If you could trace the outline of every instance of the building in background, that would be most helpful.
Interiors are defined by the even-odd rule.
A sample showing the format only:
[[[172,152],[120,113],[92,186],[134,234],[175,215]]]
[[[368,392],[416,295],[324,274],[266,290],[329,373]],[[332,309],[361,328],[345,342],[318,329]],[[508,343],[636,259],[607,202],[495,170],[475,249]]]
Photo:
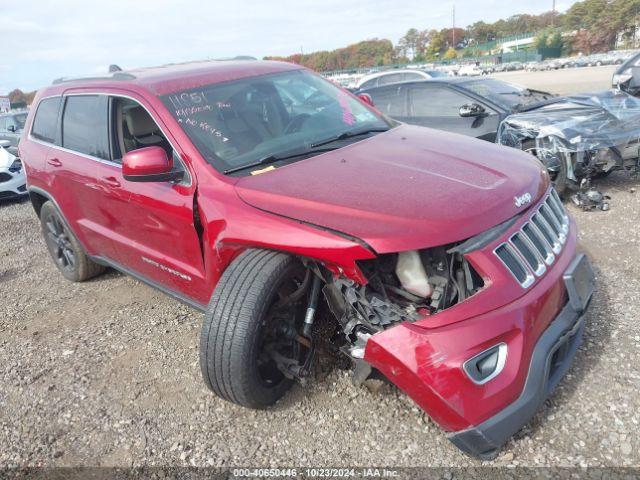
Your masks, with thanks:
[[[9,97],[4,96],[0,96],[0,113],[4,113],[9,111],[11,108]]]

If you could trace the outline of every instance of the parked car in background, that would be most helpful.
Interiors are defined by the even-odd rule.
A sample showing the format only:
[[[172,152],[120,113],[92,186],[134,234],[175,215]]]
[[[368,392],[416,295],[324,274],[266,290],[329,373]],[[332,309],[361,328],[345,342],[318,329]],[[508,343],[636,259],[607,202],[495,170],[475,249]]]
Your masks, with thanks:
[[[385,376],[415,400],[465,453],[492,459],[507,440],[532,418],[568,369],[580,343],[595,278],[586,256],[576,253],[577,231],[540,164],[523,152],[440,131],[399,124],[359,101],[356,97],[302,67],[287,63],[242,61],[186,64],[121,72],[99,79],[62,80],[38,92],[20,148],[29,178],[29,191],[50,255],[65,279],[85,281],[111,265],[205,312],[200,338],[200,365],[206,386],[224,399],[249,408],[264,408],[278,401],[294,383],[310,379],[317,346],[323,345],[354,363],[354,380],[360,383],[376,372]]]
[[[614,73],[612,81],[613,88],[617,88],[630,94],[636,96],[640,96],[640,52],[637,52],[618,67]]]
[[[463,65],[458,71],[458,76],[476,76],[483,75],[487,73],[483,68],[474,64],[469,65]]]
[[[367,75],[358,80],[356,84],[356,89],[370,88],[389,84],[428,79],[435,78],[448,77],[447,73],[440,70],[408,69],[393,69],[372,73]]]
[[[25,173],[23,167],[22,162],[8,150],[10,143],[8,140],[0,140],[0,200],[13,199],[23,196],[27,194]]]
[[[558,192],[563,193],[570,187],[577,187],[582,179],[606,174],[618,169],[638,169],[638,140],[640,136],[640,101],[622,92],[609,91],[593,94],[555,97],[551,94],[517,86],[495,79],[456,79],[439,79],[363,90],[381,112],[403,122],[455,132],[514,147],[532,153],[546,166]]]
[[[19,141],[24,127],[27,116],[27,112],[14,112],[8,113],[0,114],[0,141],[5,140],[9,142],[10,146],[8,147],[10,152],[15,155],[17,154]]]

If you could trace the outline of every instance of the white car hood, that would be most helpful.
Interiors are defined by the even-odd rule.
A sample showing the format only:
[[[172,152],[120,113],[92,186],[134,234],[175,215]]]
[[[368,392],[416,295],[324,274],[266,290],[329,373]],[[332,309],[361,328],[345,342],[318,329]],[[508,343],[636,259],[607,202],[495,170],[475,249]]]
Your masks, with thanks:
[[[16,157],[3,148],[0,148],[0,168],[8,168],[12,164]]]

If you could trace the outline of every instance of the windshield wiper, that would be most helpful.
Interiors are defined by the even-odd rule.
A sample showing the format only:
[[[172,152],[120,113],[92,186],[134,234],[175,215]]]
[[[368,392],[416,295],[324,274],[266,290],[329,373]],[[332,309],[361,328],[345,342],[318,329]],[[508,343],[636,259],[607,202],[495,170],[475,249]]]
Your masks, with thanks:
[[[320,149],[309,149],[282,156],[272,154],[264,157],[254,162],[227,169],[223,171],[224,174],[228,174],[237,172],[246,169],[278,162],[281,161],[309,155],[317,154],[334,150],[337,148],[322,148]]]
[[[389,130],[389,128],[370,128],[365,130],[346,132],[344,132],[334,137],[311,144],[312,148],[318,147],[329,144],[334,142],[343,140],[367,134],[379,132],[385,132]]]

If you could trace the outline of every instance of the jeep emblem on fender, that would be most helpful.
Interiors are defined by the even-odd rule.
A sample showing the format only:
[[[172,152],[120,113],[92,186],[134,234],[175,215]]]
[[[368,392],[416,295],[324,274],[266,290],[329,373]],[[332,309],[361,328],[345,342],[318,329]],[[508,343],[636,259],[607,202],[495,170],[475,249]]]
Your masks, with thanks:
[[[527,192],[528,193],[522,194],[524,195],[514,197],[514,200],[515,206],[519,208],[525,204],[530,203],[532,200],[531,194]]]

